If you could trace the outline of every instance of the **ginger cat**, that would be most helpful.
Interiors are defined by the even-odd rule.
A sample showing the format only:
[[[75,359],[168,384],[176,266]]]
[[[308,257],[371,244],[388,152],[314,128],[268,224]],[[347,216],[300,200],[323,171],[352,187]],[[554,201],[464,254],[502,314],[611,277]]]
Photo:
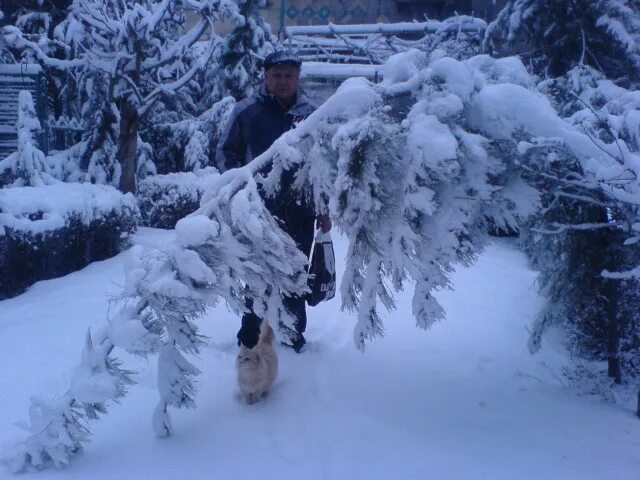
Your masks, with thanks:
[[[278,363],[278,359],[274,349],[273,344],[275,337],[274,333],[267,320],[262,321],[260,337],[257,345],[252,350],[241,344],[236,360],[238,386],[248,405],[254,404],[266,395],[271,387],[277,375]]]

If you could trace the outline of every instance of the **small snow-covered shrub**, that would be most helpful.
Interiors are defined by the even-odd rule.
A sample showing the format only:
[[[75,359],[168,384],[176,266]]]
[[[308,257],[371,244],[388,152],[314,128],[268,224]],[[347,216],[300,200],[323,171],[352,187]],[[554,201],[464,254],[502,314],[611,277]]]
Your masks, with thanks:
[[[18,99],[18,120],[17,124],[18,140],[17,150],[0,162],[0,186],[21,186],[25,185],[38,186],[55,182],[44,154],[37,146],[37,137],[41,131],[41,126],[36,114],[33,98],[29,91],[24,90],[19,92]]]
[[[113,187],[88,184],[61,184],[34,187],[6,188],[0,191],[0,299],[15,296],[37,281],[61,276],[86,266],[90,262],[107,258],[116,254],[128,243],[128,239],[135,230],[139,214],[133,195],[124,195]]]
[[[218,171],[213,167],[209,167],[193,172],[184,172],[150,176],[139,182],[137,194],[143,225],[158,228],[173,229],[177,221],[198,209],[205,186],[207,178],[218,175]]]

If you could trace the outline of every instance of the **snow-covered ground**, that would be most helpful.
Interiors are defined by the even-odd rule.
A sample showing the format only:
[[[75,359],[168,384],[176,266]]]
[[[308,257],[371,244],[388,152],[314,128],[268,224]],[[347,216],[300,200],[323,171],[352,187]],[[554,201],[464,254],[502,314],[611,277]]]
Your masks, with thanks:
[[[202,370],[197,410],[173,411],[174,434],[166,440],[153,437],[150,418],[157,399],[154,358],[149,361],[122,355],[126,365],[139,371],[139,384],[99,422],[92,424],[93,441],[66,471],[49,470],[22,478],[55,479],[347,479],[493,479],[595,479],[636,480],[640,478],[640,422],[630,410],[565,390],[554,372],[565,360],[563,349],[547,344],[540,355],[531,358],[526,350],[527,327],[541,304],[534,285],[535,275],[527,267],[524,257],[509,242],[497,241],[489,247],[475,266],[455,273],[455,290],[438,294],[449,318],[427,332],[415,329],[409,294],[399,296],[399,309],[386,317],[387,337],[368,345],[364,355],[355,350],[352,339],[353,318],[339,310],[338,299],[309,310],[309,349],[301,355],[280,349],[280,376],[272,393],[265,401],[250,407],[239,401],[234,374],[235,334],[239,321],[221,304],[199,322],[211,342],[196,363]],[[30,395],[64,393],[90,325],[101,325],[106,319],[108,298],[120,291],[126,252],[113,259],[96,263],[66,277],[39,283],[22,296],[0,303],[0,445],[7,446],[23,434],[14,422],[26,419]],[[173,233],[144,229],[137,235],[137,243],[163,245]],[[337,258],[344,258],[344,242],[337,240]],[[12,478],[10,471],[0,468],[0,478]]]

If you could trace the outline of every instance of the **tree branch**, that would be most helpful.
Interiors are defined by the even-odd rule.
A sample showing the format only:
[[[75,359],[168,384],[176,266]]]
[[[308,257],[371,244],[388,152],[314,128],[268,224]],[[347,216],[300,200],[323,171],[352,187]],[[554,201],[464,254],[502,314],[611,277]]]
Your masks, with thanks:
[[[209,61],[217,47],[218,46],[212,43],[208,53],[203,57],[197,59],[191,69],[179,79],[175,81],[156,88],[148,95],[143,100],[139,113],[140,115],[144,115],[153,104],[158,96],[164,93],[173,93],[186,84],[194,77],[196,73],[202,69]],[[211,24],[211,18],[206,20]]]
[[[620,228],[625,226],[625,224],[620,222],[602,223],[595,223],[567,224],[563,224],[556,222],[552,222],[551,226],[557,229],[555,230],[550,230],[538,228],[533,228],[532,231],[543,234],[556,234],[572,230],[581,231],[585,231],[608,228]]]

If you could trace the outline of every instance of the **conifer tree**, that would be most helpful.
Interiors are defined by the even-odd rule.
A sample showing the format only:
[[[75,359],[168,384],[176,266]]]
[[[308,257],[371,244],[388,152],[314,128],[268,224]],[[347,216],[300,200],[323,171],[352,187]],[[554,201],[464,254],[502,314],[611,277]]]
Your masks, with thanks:
[[[640,104],[634,93],[620,87],[637,85],[640,78],[640,11],[637,3],[624,0],[600,0],[596,1],[514,0],[509,3],[487,30],[485,44],[491,52],[499,54],[521,53],[530,69],[544,78],[538,88],[550,98],[558,112],[587,136],[592,145],[606,151],[617,167],[597,181],[581,168],[578,158],[567,156],[566,149],[557,148],[553,155],[566,161],[553,163],[554,174],[539,186],[543,196],[543,208],[525,237],[525,245],[535,267],[540,270],[540,287],[549,302],[531,331],[530,350],[540,349],[541,335],[552,324],[565,328],[567,344],[577,358],[608,360],[608,374],[618,383],[623,382],[622,344],[628,343],[624,332],[634,331],[634,319],[623,306],[634,302],[633,280],[620,282],[603,276],[603,271],[626,270],[633,257],[623,243],[633,230],[637,209],[616,192],[633,188],[637,175],[631,162],[638,151],[638,134],[634,119]]]
[[[220,59],[220,64],[222,80],[222,85],[228,94],[239,100],[251,94],[253,87],[262,74],[262,60],[271,51],[276,40],[271,33],[270,27],[263,19],[259,13],[258,8],[265,5],[266,0],[238,0],[239,12],[242,18],[225,39],[224,50]]]
[[[603,73],[606,77],[617,80],[623,85],[637,85],[640,79],[640,7],[635,0],[511,0],[488,27],[485,39],[485,46],[490,53],[501,55],[520,54],[536,73],[556,77],[561,76],[578,65],[587,65]]]
[[[86,174],[86,179],[92,183],[108,184],[118,187],[121,173],[121,167],[116,158],[119,130],[118,126],[119,120],[118,111],[111,98],[108,79],[105,75],[96,72],[85,80],[86,84],[84,89],[88,98],[83,107],[82,115],[86,130],[82,140],[80,156],[80,167]]]
[[[38,186],[55,182],[49,171],[44,154],[38,147],[37,137],[40,133],[41,128],[40,123],[36,115],[33,99],[29,91],[24,90],[19,92],[18,99],[18,120],[17,124],[18,140],[17,151],[7,157],[0,162],[0,178],[4,184],[12,186]]]

